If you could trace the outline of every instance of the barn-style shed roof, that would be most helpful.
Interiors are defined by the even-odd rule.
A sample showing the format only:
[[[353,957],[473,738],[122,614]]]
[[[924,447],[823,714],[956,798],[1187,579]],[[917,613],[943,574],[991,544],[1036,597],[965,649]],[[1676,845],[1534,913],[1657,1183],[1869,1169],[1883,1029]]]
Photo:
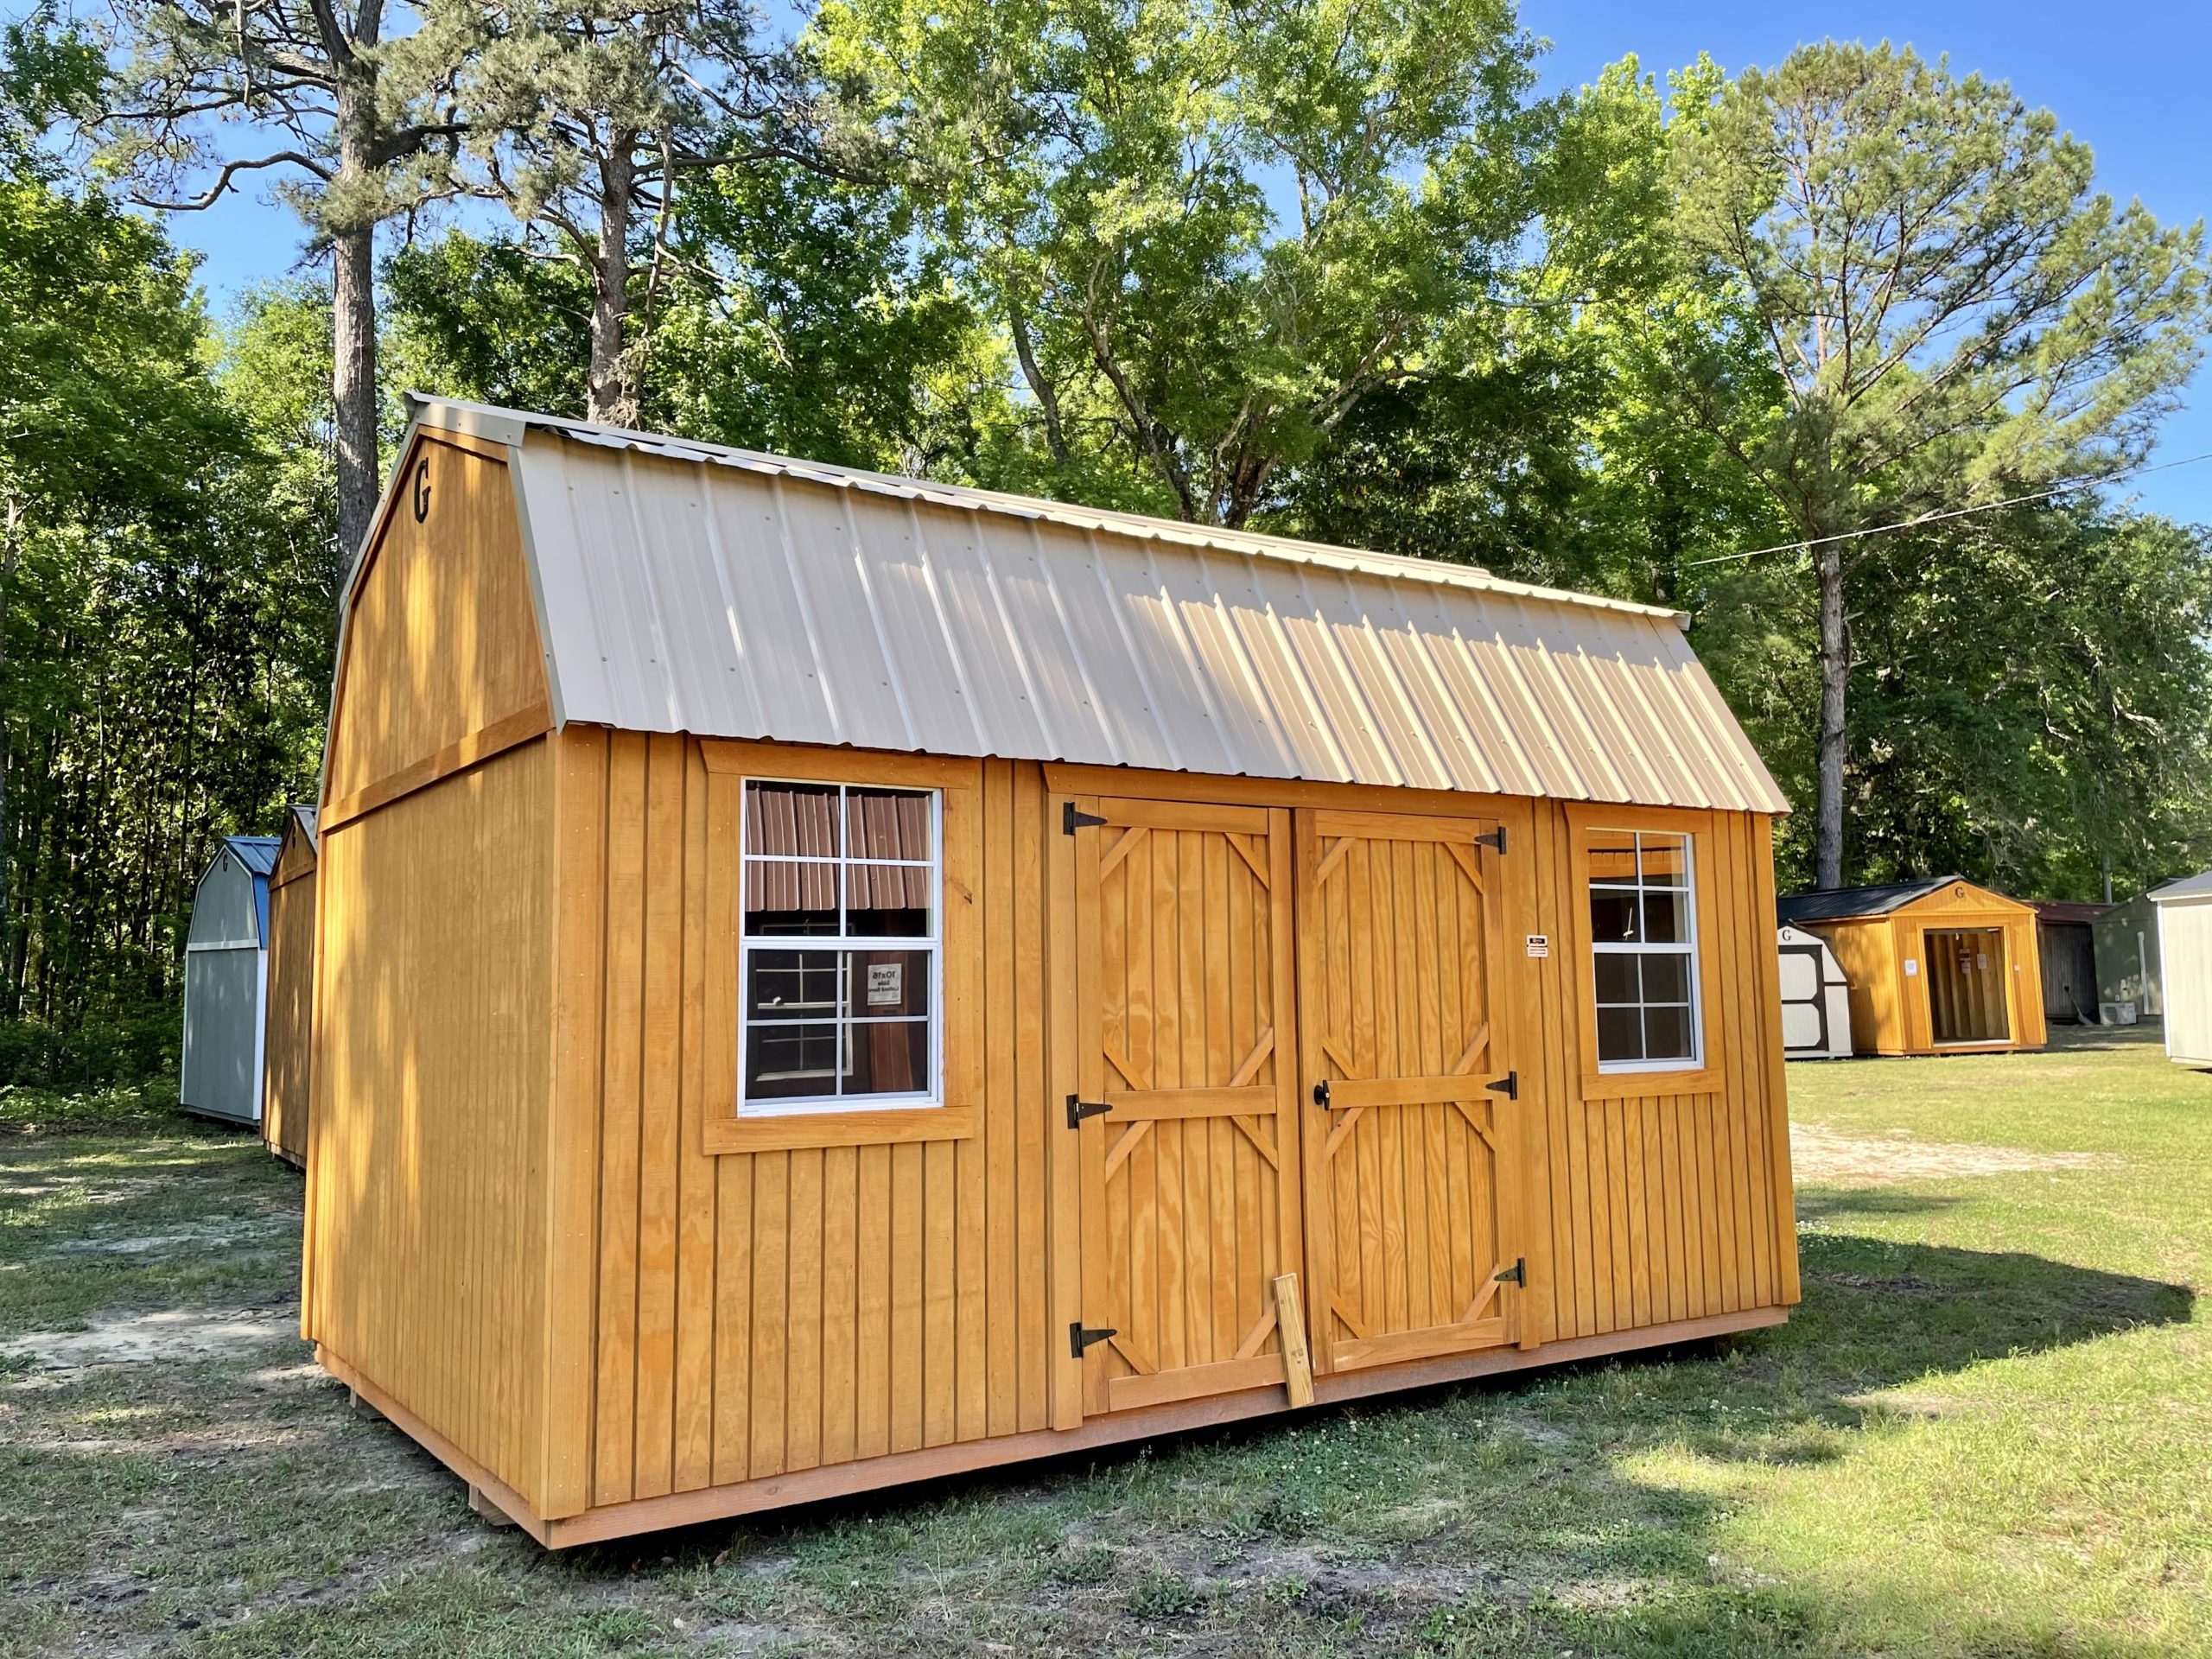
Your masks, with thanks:
[[[273,871],[281,843],[281,837],[270,836],[230,836],[224,838],[225,845],[254,876],[266,878]]]
[[[556,720],[644,731],[1642,804],[1786,812],[1788,805],[1688,645],[1680,613],[1503,581],[1475,569],[978,491],[460,403],[416,399],[416,424],[508,446]]]

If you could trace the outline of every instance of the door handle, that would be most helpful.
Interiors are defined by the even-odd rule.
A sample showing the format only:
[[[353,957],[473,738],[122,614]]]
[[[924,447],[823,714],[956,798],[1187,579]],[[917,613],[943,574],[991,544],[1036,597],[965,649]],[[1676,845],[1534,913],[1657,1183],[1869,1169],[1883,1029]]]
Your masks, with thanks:
[[[1315,1105],[1324,1109],[1329,1109],[1331,1103],[1331,1086],[1328,1080],[1324,1079],[1315,1084],[1313,1091],[1313,1099]]]

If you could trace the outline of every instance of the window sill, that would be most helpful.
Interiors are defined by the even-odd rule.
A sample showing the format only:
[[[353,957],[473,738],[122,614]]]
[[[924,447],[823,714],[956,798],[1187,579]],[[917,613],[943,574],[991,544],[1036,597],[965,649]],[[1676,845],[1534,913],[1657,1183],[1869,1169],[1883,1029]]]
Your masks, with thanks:
[[[796,1113],[782,1116],[745,1117],[716,1116],[703,1122],[702,1149],[709,1155],[840,1147],[965,1140],[976,1134],[976,1110],[971,1104],[928,1107]]]
[[[1699,1068],[1659,1069],[1622,1071],[1584,1071],[1580,1093],[1585,1100],[1629,1099],[1691,1094],[1717,1093],[1725,1087],[1725,1068],[1710,1063]]]

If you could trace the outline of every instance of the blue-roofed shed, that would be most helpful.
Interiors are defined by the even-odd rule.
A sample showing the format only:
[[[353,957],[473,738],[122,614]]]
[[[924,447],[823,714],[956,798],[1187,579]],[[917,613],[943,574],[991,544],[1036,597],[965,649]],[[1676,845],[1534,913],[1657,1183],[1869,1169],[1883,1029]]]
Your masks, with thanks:
[[[270,882],[281,843],[276,836],[227,836],[197,885],[187,946],[184,1027],[180,1087],[181,1103],[189,1111],[246,1123],[258,1123],[262,1112],[270,927]]]

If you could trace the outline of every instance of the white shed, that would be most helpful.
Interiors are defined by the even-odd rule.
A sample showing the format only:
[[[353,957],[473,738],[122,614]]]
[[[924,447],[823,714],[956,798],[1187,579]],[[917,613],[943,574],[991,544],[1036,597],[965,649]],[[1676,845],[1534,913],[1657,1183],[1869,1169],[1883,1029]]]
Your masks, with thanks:
[[[2149,895],[2158,912],[2158,954],[2161,968],[2165,1049],[2171,1059],[2190,1066],[2212,1066],[2212,872],[2207,872],[2157,888]]]
[[[1821,938],[1785,924],[1778,928],[1782,1025],[1785,1057],[1790,1059],[1849,1058],[1853,1054],[1847,981],[1832,949]]]
[[[184,1023],[180,1085],[180,1103],[188,1111],[245,1123],[260,1122],[264,1090],[269,926],[269,883],[281,842],[276,836],[228,836],[198,882],[187,944]]]

